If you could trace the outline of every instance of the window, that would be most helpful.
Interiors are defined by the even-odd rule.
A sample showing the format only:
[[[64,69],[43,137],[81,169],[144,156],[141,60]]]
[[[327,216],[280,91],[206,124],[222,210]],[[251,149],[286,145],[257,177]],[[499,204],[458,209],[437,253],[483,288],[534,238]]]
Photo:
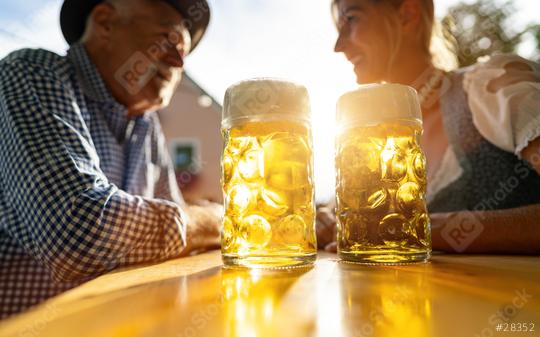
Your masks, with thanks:
[[[171,142],[171,151],[172,159],[175,171],[179,172],[188,171],[194,174],[199,173],[200,169],[201,156],[200,151],[200,144],[198,139],[176,139]]]

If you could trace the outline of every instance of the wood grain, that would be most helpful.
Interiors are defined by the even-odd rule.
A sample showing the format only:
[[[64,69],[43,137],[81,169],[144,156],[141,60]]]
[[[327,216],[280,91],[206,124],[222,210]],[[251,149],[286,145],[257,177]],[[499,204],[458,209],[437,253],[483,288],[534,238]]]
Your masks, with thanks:
[[[0,324],[0,336],[52,336],[56,337],[89,336],[175,336],[349,336],[353,337],[370,336],[540,336],[540,257],[435,255],[430,263],[398,266],[360,266],[339,262],[335,255],[322,253],[314,267],[281,271],[251,271],[222,269],[219,251],[172,261],[161,264],[118,271],[98,278],[47,302],[31,311]],[[499,332],[495,331],[497,322],[534,323],[536,332]]]

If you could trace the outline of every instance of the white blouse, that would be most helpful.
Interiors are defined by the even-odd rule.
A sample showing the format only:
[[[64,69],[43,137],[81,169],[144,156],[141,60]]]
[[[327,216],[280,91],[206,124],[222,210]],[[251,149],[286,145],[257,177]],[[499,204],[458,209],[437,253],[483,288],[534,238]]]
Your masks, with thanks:
[[[535,63],[514,55],[498,55],[491,57],[487,62],[477,64],[464,77],[464,89],[468,94],[470,107],[475,125],[483,137],[498,147],[502,149],[520,156],[523,149],[527,147],[528,143],[540,136],[540,64]]]
[[[528,144],[540,136],[540,65],[515,55],[495,55],[471,67],[464,77],[464,89],[468,95],[468,102],[472,113],[473,123],[483,137],[496,146],[503,150],[514,153],[519,157]],[[430,182],[428,190],[428,201],[439,191],[459,178],[463,172],[455,155],[450,146],[449,147],[439,168],[434,177]]]

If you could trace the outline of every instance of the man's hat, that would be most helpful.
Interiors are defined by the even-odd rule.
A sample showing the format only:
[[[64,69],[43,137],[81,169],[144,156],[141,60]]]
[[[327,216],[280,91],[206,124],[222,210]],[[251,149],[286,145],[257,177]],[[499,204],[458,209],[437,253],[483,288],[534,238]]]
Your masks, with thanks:
[[[80,40],[84,32],[87,19],[94,7],[105,0],[65,0],[62,7],[60,15],[60,22],[62,33],[70,46]],[[172,6],[184,17],[186,26],[190,32],[191,38],[191,50],[195,49],[205,32],[210,20],[210,9],[206,0],[160,0],[166,2]]]

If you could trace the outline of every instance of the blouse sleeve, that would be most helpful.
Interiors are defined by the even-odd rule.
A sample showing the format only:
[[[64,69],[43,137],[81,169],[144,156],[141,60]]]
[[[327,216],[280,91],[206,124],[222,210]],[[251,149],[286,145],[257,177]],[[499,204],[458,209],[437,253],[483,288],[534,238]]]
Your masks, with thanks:
[[[495,55],[485,62],[477,64],[464,77],[464,88],[468,95],[469,105],[471,109],[474,124],[481,134],[490,142],[502,149],[514,153],[519,157],[528,144],[540,136],[540,65],[515,55]]]

